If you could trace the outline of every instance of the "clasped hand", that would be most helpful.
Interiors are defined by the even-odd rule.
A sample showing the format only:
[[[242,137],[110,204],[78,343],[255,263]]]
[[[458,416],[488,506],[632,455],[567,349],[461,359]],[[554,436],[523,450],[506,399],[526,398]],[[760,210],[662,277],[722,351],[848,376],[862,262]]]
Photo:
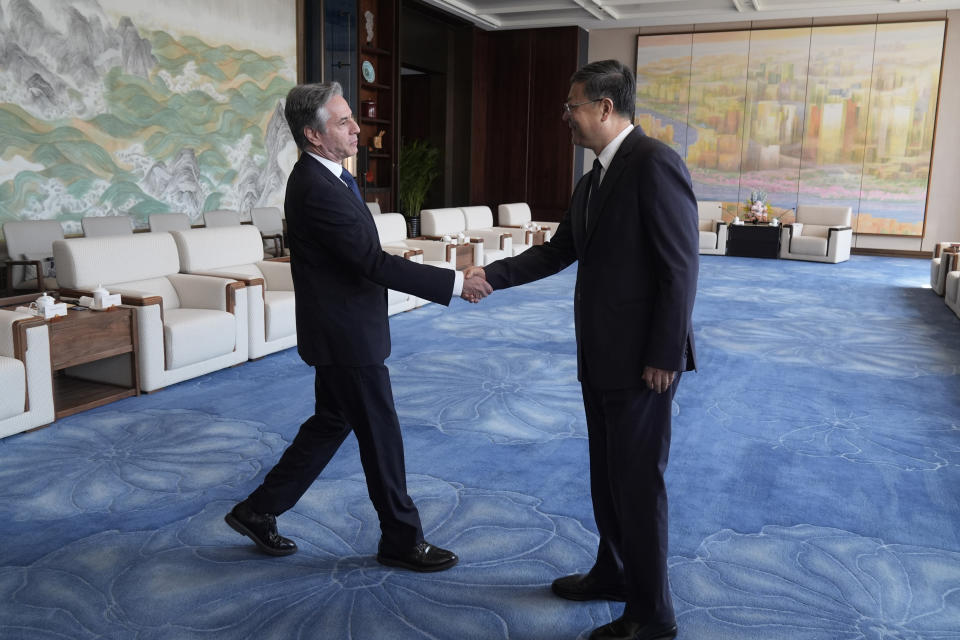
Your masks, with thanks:
[[[472,303],[476,303],[490,294],[493,290],[485,278],[485,273],[482,267],[472,266],[466,269],[464,273],[464,279],[463,286],[460,296],[465,300]]]

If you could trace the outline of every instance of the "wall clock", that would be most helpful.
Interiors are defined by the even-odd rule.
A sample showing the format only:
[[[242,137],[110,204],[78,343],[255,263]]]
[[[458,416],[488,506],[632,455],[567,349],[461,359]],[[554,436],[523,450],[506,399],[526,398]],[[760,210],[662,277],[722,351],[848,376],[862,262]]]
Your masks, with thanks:
[[[373,65],[370,61],[363,61],[361,69],[364,80],[369,83],[373,83],[376,77],[375,72]]]

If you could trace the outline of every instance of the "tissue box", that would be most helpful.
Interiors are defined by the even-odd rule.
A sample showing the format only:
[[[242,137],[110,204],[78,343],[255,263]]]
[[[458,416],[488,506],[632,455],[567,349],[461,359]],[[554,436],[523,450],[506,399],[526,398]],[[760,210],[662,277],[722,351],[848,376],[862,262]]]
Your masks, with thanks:
[[[66,316],[68,312],[66,303],[61,302],[46,306],[42,313],[35,309],[28,307],[17,307],[15,311],[42,317],[47,320],[59,316]]]
[[[84,306],[90,309],[102,311],[121,304],[121,294],[110,294],[104,298],[103,305],[97,304],[93,297],[87,296],[81,296],[78,303],[80,306]]]

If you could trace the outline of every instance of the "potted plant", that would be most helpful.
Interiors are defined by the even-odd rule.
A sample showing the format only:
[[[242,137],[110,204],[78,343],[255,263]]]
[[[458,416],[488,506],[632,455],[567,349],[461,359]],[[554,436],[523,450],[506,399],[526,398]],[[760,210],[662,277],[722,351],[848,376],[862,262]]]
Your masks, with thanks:
[[[399,157],[399,167],[398,194],[401,211],[407,220],[408,237],[417,237],[420,232],[420,212],[430,186],[439,174],[439,150],[428,142],[423,140],[415,140],[402,145]]]

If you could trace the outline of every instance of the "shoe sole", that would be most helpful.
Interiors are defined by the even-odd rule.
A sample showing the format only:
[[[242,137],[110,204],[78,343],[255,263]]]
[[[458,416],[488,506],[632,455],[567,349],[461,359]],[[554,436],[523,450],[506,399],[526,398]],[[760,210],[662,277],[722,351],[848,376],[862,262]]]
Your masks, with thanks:
[[[227,514],[224,519],[229,526],[237,532],[251,539],[262,552],[272,556],[284,556],[291,555],[297,551],[297,548],[287,551],[281,551],[273,549],[265,545],[244,525],[235,517],[231,514]]]
[[[551,584],[551,591],[557,596],[561,598],[573,601],[581,601],[604,600],[618,602],[626,602],[625,595],[602,592],[594,592],[588,593],[560,591]]]
[[[402,560],[385,557],[378,554],[376,558],[377,562],[386,566],[406,569],[418,572],[436,572],[445,570],[454,567],[458,562],[459,558],[455,558],[442,564],[425,566],[408,563]]]

